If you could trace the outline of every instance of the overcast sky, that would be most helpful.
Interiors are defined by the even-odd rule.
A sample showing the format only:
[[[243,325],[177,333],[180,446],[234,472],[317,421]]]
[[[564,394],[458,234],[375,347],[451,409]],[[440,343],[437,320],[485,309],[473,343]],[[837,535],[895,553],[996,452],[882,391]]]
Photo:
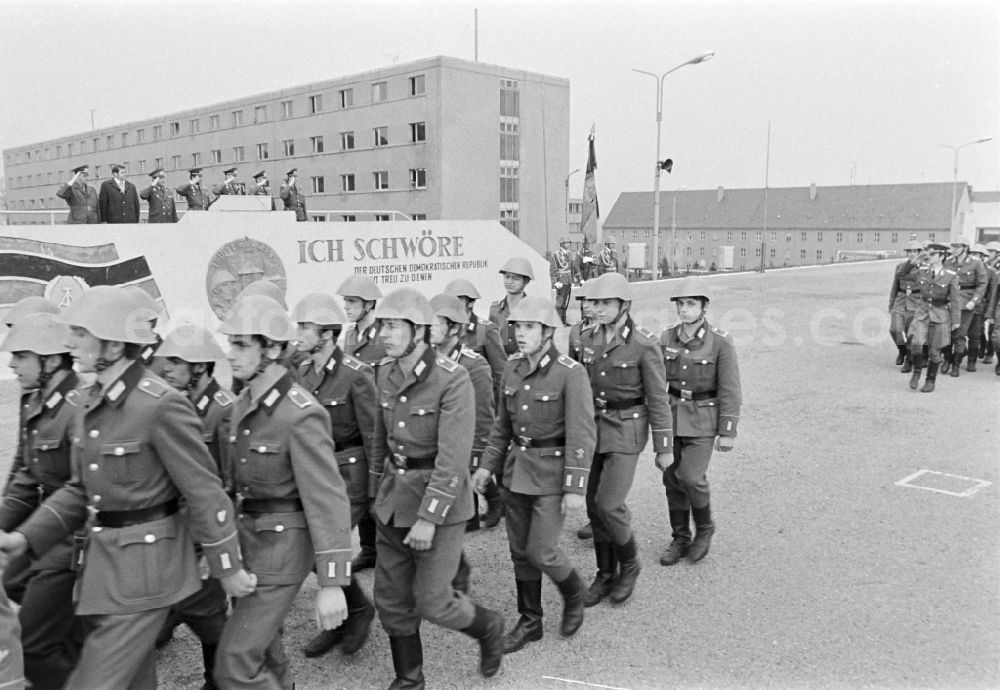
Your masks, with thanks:
[[[651,191],[656,137],[654,79],[630,71],[634,68],[661,73],[705,51],[715,50],[715,59],[674,72],[665,81],[662,157],[675,160],[673,174],[663,177],[663,189],[764,186],[768,121],[771,125],[769,179],[771,187],[856,184],[935,182],[952,180],[952,153],[938,144],[958,145],[986,136],[1000,136],[998,2],[585,2],[304,2],[282,1],[58,2],[0,0],[0,56],[4,87],[0,107],[0,149],[88,131],[93,108],[98,127],[155,116],[276,89],[438,55],[474,59],[474,8],[479,8],[479,61],[569,78],[571,95],[569,171],[586,165],[586,133],[596,124],[598,161],[597,186],[604,216],[622,191]],[[1000,190],[1000,140],[963,149],[958,175],[979,190]],[[571,195],[581,195],[582,173],[571,178]]]

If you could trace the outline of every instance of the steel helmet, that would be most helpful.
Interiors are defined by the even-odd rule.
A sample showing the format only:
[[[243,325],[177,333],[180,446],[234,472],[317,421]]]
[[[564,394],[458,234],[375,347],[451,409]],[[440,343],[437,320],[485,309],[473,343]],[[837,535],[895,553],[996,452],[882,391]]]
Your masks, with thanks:
[[[910,240],[905,247],[905,251],[914,251],[912,250],[920,251],[924,249],[923,245],[919,241],[915,240]]]
[[[435,315],[449,320],[454,323],[463,324],[467,324],[469,321],[464,305],[458,297],[446,294],[440,294],[431,298],[430,303]]]
[[[621,273],[611,272],[602,275],[589,281],[590,285],[587,290],[587,299],[591,300],[610,299],[616,298],[623,301],[633,301],[633,292],[626,278]]]
[[[361,299],[365,301],[376,301],[384,297],[372,278],[367,277],[355,274],[351,274],[339,287],[336,292],[337,295],[345,297],[353,297]]]
[[[39,312],[26,315],[11,327],[10,331],[0,347],[0,351],[7,352],[16,352],[29,351],[41,356],[45,356],[66,353],[70,351],[68,344],[71,332],[69,326],[56,320],[54,314],[45,312]]]
[[[703,298],[706,302],[710,302],[710,296],[709,292],[704,286],[704,280],[700,280],[692,277],[685,277],[678,283],[676,288],[671,290],[674,294],[670,297],[670,301],[675,302],[680,298],[689,297],[698,297]]]
[[[580,300],[591,299],[588,295],[589,289],[593,281],[593,278],[582,283],[579,287],[575,294],[573,295],[574,299]]]
[[[969,253],[978,253],[985,257],[988,253],[986,248],[983,244],[977,243],[970,246]]]
[[[610,237],[603,239],[604,244],[609,245],[615,245],[616,241],[614,236],[608,236]]]
[[[58,307],[51,301],[41,296],[28,296],[15,303],[8,311],[4,319],[4,324],[9,327],[13,326],[20,320],[29,314],[38,313],[47,313],[54,314],[58,313]]]
[[[255,295],[263,295],[269,297],[280,304],[282,308],[287,310],[287,304],[284,294],[284,290],[277,284],[271,281],[260,279],[252,282],[245,286],[237,295],[234,299],[234,304],[244,297]]]
[[[344,325],[347,321],[346,316],[334,297],[327,293],[309,293],[297,303],[291,314],[292,321],[296,323],[312,323],[322,326]]]
[[[956,237],[950,241],[951,246],[952,245],[970,246],[970,242],[966,238],[962,237]]]
[[[400,319],[409,321],[416,325],[429,325],[433,322],[434,310],[425,296],[415,289],[411,288],[401,288],[388,293],[378,305],[374,311],[374,318],[379,319]]]
[[[562,325],[562,321],[550,300],[540,296],[526,296],[510,311],[507,322],[536,322],[554,328]]]
[[[534,275],[532,267],[528,259],[522,256],[511,256],[500,269],[498,273],[509,273],[521,276],[530,279],[534,279]]]
[[[570,240],[568,236],[563,235],[559,238],[558,243],[561,247],[562,244],[566,244],[570,243]]]
[[[158,357],[175,358],[191,363],[213,362],[225,358],[225,355],[212,334],[205,328],[194,324],[186,323],[180,325],[167,335],[154,354]]]
[[[442,294],[458,297],[464,297],[472,299],[480,299],[481,295],[475,287],[469,280],[458,278],[448,283]]]
[[[988,251],[993,251],[1000,252],[1000,241],[989,241],[985,246]]]
[[[149,315],[150,320],[156,319],[163,313],[163,306],[158,302],[144,289],[136,286],[125,286],[121,288],[133,301],[136,308]]]
[[[259,335],[271,341],[286,342],[292,339],[294,332],[294,327],[288,314],[279,302],[264,295],[250,295],[237,301],[229,315],[221,324],[220,331],[227,335]]]
[[[84,328],[94,336],[102,340],[139,344],[154,344],[157,339],[153,331],[151,322],[156,316],[147,305],[140,304],[141,300],[134,292],[116,286],[100,285],[85,290],[56,317],[59,321],[72,327]]]

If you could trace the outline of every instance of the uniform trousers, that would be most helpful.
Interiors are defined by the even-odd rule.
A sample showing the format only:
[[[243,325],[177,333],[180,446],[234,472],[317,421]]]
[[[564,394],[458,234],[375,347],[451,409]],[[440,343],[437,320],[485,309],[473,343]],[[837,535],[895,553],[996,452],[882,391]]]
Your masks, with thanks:
[[[10,559],[2,573],[2,585],[10,601],[20,603],[28,582],[34,573],[30,570],[31,557],[26,553]]]
[[[411,528],[386,525],[377,519],[377,557],[374,582],[374,601],[383,627],[390,637],[413,635],[418,632],[421,619],[451,630],[463,630],[471,624],[475,616],[474,606],[468,596],[452,588],[452,581],[458,569],[465,530],[465,522],[437,526],[431,548],[425,551],[415,551],[403,542]]]
[[[953,356],[957,356],[966,352],[970,338],[970,334],[975,333],[972,329],[977,316],[973,310],[962,310],[960,324],[958,329],[951,333],[951,340],[953,347]],[[978,336],[972,335],[971,338],[978,344],[979,340]],[[981,329],[982,318],[980,315],[978,322]]]
[[[21,638],[18,617],[10,604],[4,591],[0,588],[0,653],[3,657],[0,661],[0,688],[20,689],[24,687],[23,659],[20,642]]]
[[[587,512],[592,526],[595,542],[611,543],[621,545],[626,544],[632,536],[631,513],[625,502],[633,482],[638,457],[638,453],[595,453],[591,467],[586,498]]]
[[[911,323],[910,331],[911,339],[910,348],[911,354],[921,354],[926,344],[929,355],[929,361],[940,363],[942,359],[941,349],[951,344],[950,323],[932,323],[928,320],[915,319]]]
[[[285,619],[301,587],[301,583],[288,585],[258,585],[253,594],[234,600],[233,611],[223,630],[216,658],[215,681],[224,690],[235,688],[279,689],[289,690],[293,687],[288,658],[283,645],[281,633]]]
[[[370,518],[370,512],[371,502],[350,502],[351,525],[352,529],[360,524],[361,520],[367,516]]]
[[[201,589],[172,607],[168,620],[173,625],[186,624],[196,635],[203,644],[217,645],[227,618],[228,598],[218,579],[209,577],[203,580]]]
[[[994,349],[994,353],[1000,355],[1000,328],[995,323],[991,327],[991,334],[990,338]]]
[[[85,616],[85,625],[87,632],[79,662],[71,674],[66,686],[67,690],[124,689],[135,690],[154,690],[157,686],[155,640],[168,615],[169,606],[135,613]]]
[[[565,552],[559,546],[559,540],[564,523],[564,516],[561,511],[562,494],[542,495],[528,495],[504,489],[507,534],[516,581],[539,581],[543,572],[556,582],[564,581],[573,572],[573,566]]]
[[[915,315],[915,311],[894,308],[891,313],[890,328],[890,334],[895,344],[900,347],[905,347],[907,344],[908,331]]]
[[[670,510],[688,510],[692,508],[703,508],[709,505],[710,500],[709,485],[707,478],[707,470],[712,454],[715,441],[715,436],[695,437],[684,437],[678,436],[674,438],[673,453],[674,461],[663,473],[663,481]]]
[[[568,306],[571,294],[571,278],[566,278],[562,288],[554,288],[555,294],[554,304],[556,309],[561,309],[565,310]]]
[[[24,592],[18,617],[22,628],[22,642],[26,677],[37,690],[58,689],[64,686],[78,659],[81,645],[79,628],[82,624],[74,615],[73,592],[77,573],[67,569],[34,571]]]

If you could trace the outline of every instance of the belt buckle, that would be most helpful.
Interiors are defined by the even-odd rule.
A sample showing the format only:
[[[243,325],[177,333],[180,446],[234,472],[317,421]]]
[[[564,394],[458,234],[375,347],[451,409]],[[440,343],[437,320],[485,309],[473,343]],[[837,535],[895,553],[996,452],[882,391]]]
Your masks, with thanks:
[[[518,435],[517,438],[520,446],[530,446],[532,439],[529,437]]]
[[[397,453],[393,453],[394,465],[399,469],[407,469],[407,456]]]
[[[594,403],[595,407],[602,410],[606,409],[607,405],[607,400],[602,398],[595,398]]]
[[[685,389],[680,389],[681,393],[681,399],[690,401],[693,400],[693,391]]]

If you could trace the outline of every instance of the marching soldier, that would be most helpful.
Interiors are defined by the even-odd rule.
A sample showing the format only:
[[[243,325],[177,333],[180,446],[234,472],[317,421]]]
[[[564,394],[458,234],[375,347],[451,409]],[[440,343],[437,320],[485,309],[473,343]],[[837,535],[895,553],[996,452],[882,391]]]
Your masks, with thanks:
[[[216,185],[212,188],[212,192],[218,197],[224,195],[244,195],[245,192],[240,183],[237,182],[237,168],[234,167],[223,171],[225,177],[224,182]]]
[[[624,602],[631,596],[641,568],[631,522],[631,514],[625,502],[634,478],[638,454],[644,449],[651,429],[657,466],[665,467],[672,447],[670,410],[667,399],[664,362],[654,335],[633,322],[629,311],[632,299],[631,287],[622,274],[610,273],[597,278],[588,286],[587,297],[594,302],[595,328],[580,334],[581,359],[589,374],[597,423],[597,444],[587,491],[587,511],[593,531],[594,547],[598,571],[585,596],[585,605],[592,607],[607,597],[615,604]]]
[[[66,684],[68,688],[155,687],[154,641],[172,606],[200,589],[200,578],[191,539],[203,546],[210,570],[230,596],[243,596],[254,590],[254,578],[243,569],[231,505],[214,470],[214,464],[202,440],[201,426],[189,402],[160,378],[147,373],[135,359],[139,347],[154,340],[148,321],[135,313],[133,298],[120,288],[99,285],[85,291],[57,317],[71,327],[70,351],[79,372],[98,374],[76,417],[72,479],[48,498],[16,532],[0,533],[0,550],[15,555],[29,550],[40,557],[87,522],[89,541],[85,548],[76,614],[89,617],[88,632],[79,661]],[[181,497],[187,503],[183,520],[179,511]]]
[[[473,477],[478,490],[484,489],[493,472],[503,472],[507,530],[517,592],[518,624],[504,637],[504,653],[512,653],[543,637],[541,579],[543,572],[554,581],[565,603],[559,632],[566,638],[576,634],[584,619],[584,587],[579,574],[558,544],[566,513],[581,511],[586,503],[589,469],[597,438],[588,378],[583,366],[558,351],[552,340],[560,321],[548,299],[528,296],[512,310],[509,321],[514,322],[519,351],[510,357],[503,379],[502,399],[481,466]]]
[[[675,303],[680,323],[661,334],[660,343],[665,363],[674,432],[673,463],[669,465],[657,458],[657,467],[662,471],[673,538],[659,561],[663,565],[673,565],[685,556],[694,564],[707,555],[715,528],[711,513],[707,468],[714,449],[727,453],[734,446],[741,404],[741,388],[736,351],[728,334],[710,325],[705,318],[710,299],[706,289],[692,279],[682,280],[670,300]],[[690,525],[692,518],[696,531],[692,542]]]
[[[598,276],[608,273],[615,273],[619,271],[618,256],[615,247],[615,240],[613,236],[607,238],[604,243],[604,247],[598,255],[596,263]]]
[[[55,303],[45,297],[32,295],[32,296],[25,297],[15,303],[7,312],[4,317],[4,325],[10,328],[30,314],[37,313],[42,313],[57,314],[59,310]]]
[[[21,643],[21,632],[17,614],[14,610],[2,588],[0,588],[0,687],[12,690],[24,690],[25,684],[23,658]],[[4,569],[0,567],[0,575]]]
[[[510,312],[525,295],[525,289],[528,283],[534,279],[534,273],[530,263],[527,258],[520,256],[513,256],[506,261],[499,271],[503,278],[504,288],[506,293],[504,298],[491,304],[489,318],[491,322],[497,324],[500,334],[500,340],[505,353],[509,356],[518,350],[513,328],[508,328],[507,319]]]
[[[568,340],[568,356],[579,362],[582,362],[581,351],[581,333],[594,327],[593,314],[593,301],[587,297],[590,280],[582,284],[575,297],[580,303],[580,310],[581,320],[571,325]],[[594,530],[589,522],[577,530],[577,537],[582,540],[592,539]]]
[[[203,190],[201,186],[202,175],[201,168],[194,168],[189,170],[189,181],[181,186],[177,187],[175,192],[186,199],[188,211],[200,211],[207,210],[211,202],[208,193]]]
[[[988,251],[984,245],[978,243],[972,245],[969,249],[969,255],[973,258],[979,260],[983,267],[987,278],[987,282],[984,297],[976,302],[969,327],[968,338],[968,352],[966,368],[968,372],[975,372],[977,361],[989,347],[989,336],[984,333],[984,323],[987,309],[995,288],[996,273],[988,262]]]
[[[569,238],[564,236],[559,239],[559,247],[552,255],[550,259],[550,277],[552,286],[555,291],[555,308],[562,321],[562,325],[567,326],[566,313],[569,302],[572,286],[577,280],[574,256],[569,250]]]
[[[423,688],[423,651],[418,628],[422,619],[471,636],[480,644],[480,674],[491,678],[500,668],[503,652],[503,616],[471,602],[467,595],[453,588],[450,581],[458,569],[466,521],[472,516],[472,493],[468,470],[472,450],[475,420],[474,394],[467,370],[451,359],[438,354],[426,344],[427,330],[433,322],[433,310],[425,297],[415,290],[404,288],[388,294],[375,311],[388,359],[376,370],[380,412],[376,417],[375,450],[371,458],[369,495],[373,497],[378,529],[378,556],[375,574],[375,601],[383,627],[389,635],[397,688]]]
[[[333,297],[323,293],[312,293],[301,299],[292,312],[292,321],[297,324],[296,349],[306,357],[293,373],[301,386],[312,393],[329,415],[339,471],[347,489],[352,529],[368,511],[368,460],[374,440],[374,419],[376,412],[376,394],[373,368],[346,354],[337,346],[337,340],[347,319]],[[352,574],[349,586],[345,590],[348,608],[348,619],[337,629],[320,631],[304,648],[305,657],[314,657],[324,654],[340,642],[342,652],[351,655],[359,651],[367,639],[375,614],[374,607]]]
[[[50,313],[34,313],[24,317],[11,329],[0,350],[11,353],[10,365],[22,390],[19,439],[10,479],[5,487],[0,505],[0,530],[7,531],[17,528],[32,515],[44,499],[68,482],[72,471],[71,452],[74,420],[81,401],[78,390],[79,380],[73,369],[68,345],[70,330]],[[80,652],[79,631],[81,623],[74,615],[73,592],[76,576],[73,559],[74,535],[68,535],[45,555],[32,554],[26,585],[16,597],[21,606],[18,615],[22,636],[25,675],[35,688],[62,688],[76,663]]]
[[[164,186],[165,175],[162,169],[157,169],[150,173],[152,184],[141,191],[139,197],[149,203],[148,223],[177,223],[177,217],[174,199],[171,192]]]
[[[270,196],[270,190],[268,180],[265,171],[261,170],[253,176],[254,182],[249,188],[247,193],[251,196]]]
[[[942,349],[951,343],[951,334],[961,326],[961,296],[956,271],[944,267],[944,258],[948,251],[948,246],[942,243],[928,242],[926,248],[928,260],[926,265],[919,269],[911,264],[909,271],[917,271],[921,297],[921,301],[910,327],[910,352],[913,370],[909,385],[914,391],[918,387],[924,363],[924,347],[928,350],[927,375],[921,392],[932,392],[935,388],[936,377],[942,360]]]
[[[296,384],[290,372],[277,361],[285,344],[294,337],[294,327],[282,306],[266,296],[256,295],[241,299],[219,329],[229,337],[230,349],[227,357],[235,377],[246,383],[233,408],[226,451],[232,459],[233,477],[240,498],[238,526],[242,552],[259,585],[252,594],[236,602],[221,636],[215,675],[221,688],[292,688],[289,663],[282,644],[281,629],[303,581],[314,568],[319,586],[316,604],[316,619],[320,629],[334,629],[348,616],[344,588],[350,585],[350,509],[344,483],[337,468],[329,417],[313,396]]]
[[[921,242],[911,240],[905,248],[907,259],[897,266],[890,291],[889,310],[891,316],[890,333],[899,350],[895,365],[902,365],[901,372],[906,373],[912,372],[912,363],[910,359],[907,335],[909,327],[920,301],[920,294],[917,273],[911,270],[911,264],[919,265],[926,259]]]
[[[1000,301],[1000,242],[993,241],[986,244],[989,257],[987,265],[993,272],[993,285],[985,314],[986,334],[988,348],[982,362],[986,364],[992,363],[993,354],[1000,353],[1000,347],[996,346],[1000,338],[1000,329],[997,328],[996,319],[997,306]],[[994,372],[1000,376],[1000,356],[998,356],[998,362]]]
[[[294,211],[296,216],[296,221],[308,221],[306,209],[305,198],[298,186],[296,182],[297,178],[297,169],[294,168],[286,173],[286,180],[279,190],[279,195],[284,203],[284,207],[286,211]]]
[[[56,196],[65,200],[70,209],[66,224],[96,224],[101,222],[98,193],[94,188],[86,183],[89,176],[89,165],[82,165],[71,170],[74,174],[70,180],[62,184],[56,192]]]
[[[987,270],[980,261],[969,254],[969,243],[960,237],[951,243],[951,254],[944,262],[944,267],[958,274],[958,284],[960,293],[961,321],[958,329],[952,332],[950,345],[943,350],[944,361],[941,367],[941,373],[948,373],[953,377],[959,377],[961,361],[968,351],[970,362],[977,358],[979,341],[972,328],[977,305],[987,298],[986,291],[988,280]]]

